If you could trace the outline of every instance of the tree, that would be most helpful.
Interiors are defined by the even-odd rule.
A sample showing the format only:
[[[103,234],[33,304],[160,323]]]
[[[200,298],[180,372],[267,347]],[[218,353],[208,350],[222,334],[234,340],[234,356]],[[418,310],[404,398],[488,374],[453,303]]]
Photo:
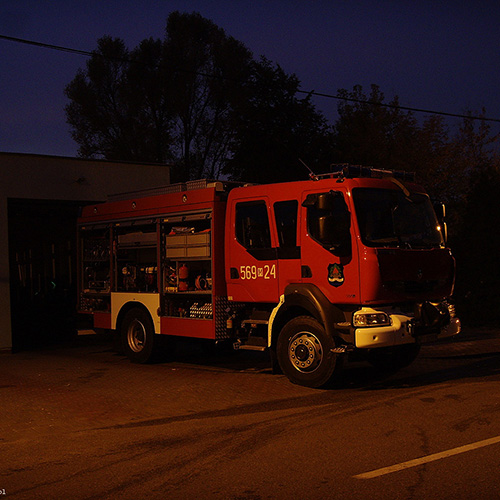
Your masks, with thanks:
[[[122,40],[104,37],[99,40],[97,49],[87,63],[85,70],[80,70],[64,91],[71,101],[66,108],[67,120],[72,128],[72,136],[79,145],[79,154],[86,158],[99,157],[118,160],[169,162],[175,165],[173,176],[180,180],[204,177],[217,177],[228,154],[234,135],[229,124],[229,114],[237,97],[238,90],[248,76],[252,58],[249,50],[210,21],[197,14],[183,14],[175,12],[168,17],[165,40],[146,39],[130,53]]]
[[[411,155],[410,163],[412,164],[412,170],[418,172],[419,180],[427,187],[432,197],[438,197],[443,201],[448,201],[447,197],[443,197],[445,188],[449,180],[450,148],[449,131],[442,116],[434,115],[430,115],[424,119],[422,125],[416,132],[415,148]]]
[[[141,42],[139,46],[130,54],[132,62],[129,67],[127,84],[128,98],[131,108],[130,120],[134,128],[132,140],[136,147],[135,159],[144,161],[148,159],[161,163],[173,160],[174,156],[172,149],[173,125],[173,103],[170,97],[172,88],[169,78],[169,69],[166,61],[165,46],[161,41],[150,38]]]
[[[79,153],[82,157],[91,158],[101,157],[112,160],[123,160],[157,162],[165,162],[170,155],[168,104],[165,99],[165,91],[161,88],[165,78],[160,56],[162,49],[161,44],[153,40],[146,40],[130,54],[122,40],[104,37],[99,40],[97,49],[87,63],[85,71],[80,69],[71,83],[66,87],[65,92],[70,101],[66,108],[67,121],[72,126],[72,136],[79,145]]]
[[[208,20],[197,14],[183,14],[175,12],[168,17],[165,40],[146,39],[130,53],[122,40],[103,37],[98,42],[98,48],[93,53],[84,70],[80,70],[64,91],[71,102],[66,108],[67,120],[72,128],[72,136],[79,145],[79,154],[84,157],[140,161],[171,162],[176,167],[172,175],[179,180],[204,177],[217,177],[229,153],[234,134],[229,123],[229,115],[234,106],[238,92],[249,74],[251,54],[244,46]]]
[[[498,168],[500,158],[498,149],[498,145],[500,140],[500,134],[492,135],[490,126],[485,120],[477,120],[472,118],[472,112],[468,111],[468,117],[463,119],[458,131],[452,141],[455,168],[460,172],[463,181],[468,182],[473,181],[473,177],[485,170]],[[485,117],[485,108],[481,112],[476,114]]]
[[[246,96],[235,109],[233,115],[233,124],[236,135],[231,159],[227,163],[225,172],[233,178],[254,182],[273,182],[306,178],[309,173],[301,163],[302,158],[316,173],[327,164],[331,145],[331,132],[323,115],[316,110],[308,96],[302,100],[298,98],[299,81],[295,75],[287,75],[279,65],[275,65],[265,58],[253,63],[252,77],[245,90]]]
[[[452,219],[452,234],[458,229],[463,213],[467,208],[469,194],[475,183],[484,173],[498,168],[500,158],[495,148],[500,136],[492,136],[490,126],[484,121],[472,118],[472,113],[468,111],[468,117],[463,118],[456,133],[451,135],[442,118],[435,116],[426,119],[418,134],[419,138],[417,154],[421,163],[419,176],[428,189],[431,196],[444,202],[449,206]]]
[[[274,180],[295,178],[304,171],[297,158],[301,157],[315,165],[329,147],[329,129],[323,116],[315,110],[309,98],[297,99],[298,79],[264,59],[257,61],[242,43],[229,36],[211,21],[196,13],[188,14],[173,12],[168,18],[164,40],[147,39],[129,53],[122,40],[103,36],[88,63],[66,87],[66,94],[70,100],[66,110],[73,137],[79,145],[79,153],[82,157],[140,161],[168,162],[174,165],[172,176],[176,181],[206,177],[217,178],[223,173],[229,177]]]
[[[492,165],[483,168],[474,175],[461,212],[457,233],[452,242],[457,263],[457,277],[455,295],[462,318],[475,324],[497,324],[500,317],[500,290],[498,286],[498,277],[500,273],[500,261],[498,257],[500,250],[500,233],[497,229],[500,216],[500,206],[498,202],[500,187],[500,170],[497,163],[496,167]]]
[[[411,112],[403,112],[398,106],[398,99],[396,95],[388,106],[384,106],[384,96],[377,85],[372,85],[369,98],[364,94],[361,86],[355,86],[352,92],[340,89],[339,96],[345,98],[338,106],[339,117],[334,127],[334,154],[336,161],[375,166],[382,168],[416,172],[420,182],[427,186],[432,197],[438,198],[457,209],[466,199],[472,175],[493,164],[498,156],[491,147],[498,143],[499,137],[492,137],[490,127],[486,122],[473,119],[470,111],[468,117],[464,118],[456,134],[451,137],[449,129],[442,116],[433,115],[425,117],[420,126]]]
[[[343,163],[359,164],[381,168],[390,169],[410,170],[410,159],[415,148],[417,126],[415,118],[411,112],[404,112],[398,108],[399,101],[396,95],[387,107],[383,104],[385,97],[377,85],[372,85],[370,95],[366,97],[361,86],[355,85],[352,92],[342,89],[337,92],[341,99],[338,106],[339,117],[334,127],[334,151],[335,161]]]
[[[174,120],[175,131],[173,146],[178,166],[182,172],[179,177],[195,178],[208,177],[218,177],[232,146],[234,135],[230,121],[231,112],[237,104],[242,89],[250,74],[252,56],[249,50],[240,42],[229,36],[212,22],[197,14],[184,14],[175,11],[168,17],[165,44],[173,92]]]

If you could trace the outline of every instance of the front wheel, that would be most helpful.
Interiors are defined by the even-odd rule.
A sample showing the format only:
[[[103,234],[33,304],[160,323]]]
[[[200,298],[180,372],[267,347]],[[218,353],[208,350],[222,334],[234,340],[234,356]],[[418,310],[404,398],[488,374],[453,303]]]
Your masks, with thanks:
[[[336,373],[341,367],[339,355],[333,352],[336,346],[333,338],[327,335],[322,325],[314,318],[307,316],[300,316],[289,321],[284,327],[279,335],[276,348],[278,361],[282,371],[294,384],[315,388],[324,386],[331,381]]]
[[[138,363],[147,363],[152,361],[156,353],[155,346],[156,342],[153,323],[149,314],[144,310],[140,308],[133,308],[126,313],[121,325],[121,338],[123,351],[131,361]]]

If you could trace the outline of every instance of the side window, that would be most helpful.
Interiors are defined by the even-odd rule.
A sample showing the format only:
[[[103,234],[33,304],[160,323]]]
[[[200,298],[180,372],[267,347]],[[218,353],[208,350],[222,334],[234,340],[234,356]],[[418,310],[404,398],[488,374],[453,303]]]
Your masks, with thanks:
[[[236,238],[238,242],[248,249],[256,249],[271,248],[270,230],[266,204],[264,201],[256,201],[254,202],[245,202],[236,204],[235,228]]]
[[[274,206],[274,211],[279,243],[280,248],[292,248],[297,246],[297,224],[298,200],[292,200],[288,201],[275,202]]]

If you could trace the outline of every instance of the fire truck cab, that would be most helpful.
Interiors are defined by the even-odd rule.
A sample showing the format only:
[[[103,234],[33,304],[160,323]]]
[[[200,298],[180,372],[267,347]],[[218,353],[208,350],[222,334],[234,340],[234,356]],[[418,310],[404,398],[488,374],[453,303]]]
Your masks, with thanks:
[[[133,362],[148,362],[156,355],[162,337],[190,337],[232,342],[237,349],[270,350],[274,368],[281,370],[293,383],[320,388],[334,378],[344,359],[358,353],[377,366],[399,368],[413,362],[422,343],[459,334],[460,324],[450,300],[454,284],[455,262],[446,244],[444,220],[439,221],[428,196],[407,174],[344,165],[333,173],[301,181],[267,185],[241,185],[212,181],[198,181],[115,197],[106,203],[84,208],[79,223],[79,286],[80,312],[91,315],[94,327],[118,331],[125,352]]]

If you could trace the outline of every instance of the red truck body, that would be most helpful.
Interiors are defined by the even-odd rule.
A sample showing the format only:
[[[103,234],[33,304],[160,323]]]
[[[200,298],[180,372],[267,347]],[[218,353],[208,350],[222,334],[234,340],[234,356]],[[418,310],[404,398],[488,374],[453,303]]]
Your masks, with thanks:
[[[292,382],[317,388],[333,379],[343,359],[357,352],[378,366],[404,366],[414,359],[422,342],[455,335],[460,331],[460,323],[449,300],[454,286],[454,260],[443,239],[442,221],[438,221],[423,187],[395,178],[396,173],[370,170],[358,175],[345,168],[336,173],[303,181],[264,185],[241,185],[212,181],[198,181],[115,197],[106,203],[83,208],[79,223],[79,311],[92,317],[94,327],[119,331],[125,351],[133,361],[146,362],[153,358],[163,337],[190,337],[232,342],[237,349],[270,349],[274,366],[283,371]]]

